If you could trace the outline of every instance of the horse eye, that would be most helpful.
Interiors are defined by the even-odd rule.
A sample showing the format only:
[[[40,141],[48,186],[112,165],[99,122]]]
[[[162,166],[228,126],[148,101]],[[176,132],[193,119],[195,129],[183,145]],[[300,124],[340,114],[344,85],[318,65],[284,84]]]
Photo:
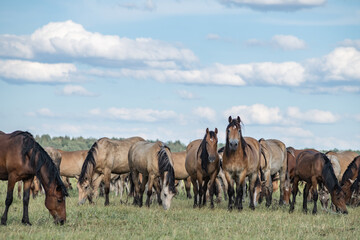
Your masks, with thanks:
[[[62,199],[58,199],[57,202],[60,203],[62,202]]]
[[[164,194],[164,197],[167,197],[167,194]]]

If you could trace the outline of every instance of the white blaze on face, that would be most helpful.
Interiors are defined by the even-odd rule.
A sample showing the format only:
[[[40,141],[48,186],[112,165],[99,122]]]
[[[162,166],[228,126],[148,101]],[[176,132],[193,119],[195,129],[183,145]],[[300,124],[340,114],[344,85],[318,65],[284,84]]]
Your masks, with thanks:
[[[162,205],[165,210],[167,210],[169,209],[171,205],[171,201],[174,195],[175,195],[172,191],[171,192],[167,183],[166,176],[168,174],[164,174],[164,179],[166,179],[162,182],[164,183],[162,188],[161,195]]]

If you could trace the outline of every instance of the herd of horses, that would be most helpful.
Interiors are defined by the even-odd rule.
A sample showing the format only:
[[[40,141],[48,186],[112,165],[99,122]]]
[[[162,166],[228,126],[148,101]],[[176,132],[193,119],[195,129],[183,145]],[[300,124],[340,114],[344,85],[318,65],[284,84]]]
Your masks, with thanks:
[[[113,179],[129,180],[131,188],[128,194],[133,196],[133,204],[141,207],[143,203],[143,195],[146,189],[147,198],[145,204],[150,207],[152,196],[156,197],[158,202],[165,210],[170,208],[172,199],[177,193],[177,182],[184,180],[187,198],[192,198],[190,191],[192,185],[193,191],[194,207],[203,207],[210,198],[210,207],[214,208],[214,195],[218,195],[222,188],[230,210],[243,208],[244,195],[249,195],[249,208],[254,209],[265,198],[267,207],[271,206],[273,193],[279,184],[280,194],[279,205],[290,204],[289,213],[293,212],[300,182],[304,182],[303,199],[303,211],[307,213],[307,201],[314,201],[313,214],[317,213],[317,201],[319,197],[322,204],[326,207],[331,197],[331,209],[347,215],[347,205],[359,206],[360,156],[352,151],[322,153],[314,149],[297,150],[291,147],[286,147],[283,142],[273,139],[256,139],[242,136],[242,122],[239,116],[233,119],[230,115],[226,129],[226,141],[224,148],[218,149],[218,128],[212,131],[207,128],[203,139],[198,139],[189,143],[185,151],[174,153],[161,141],[149,142],[140,137],[134,137],[121,140],[113,140],[106,138],[99,138],[89,150],[73,151],[69,152],[48,147],[44,149],[38,144],[30,133],[21,131],[6,134],[0,131],[0,179],[8,182],[4,213],[1,218],[1,224],[6,225],[9,208],[13,200],[13,192],[16,182],[23,181],[23,214],[22,223],[30,225],[28,210],[30,191],[39,192],[34,185],[42,186],[45,196],[45,205],[57,224],[63,224],[66,220],[66,208],[65,199],[68,195],[67,188],[71,187],[68,178],[76,178],[79,195],[79,204],[84,204],[87,199],[91,204],[98,196],[100,187],[105,197],[105,205],[109,205],[109,193]]]

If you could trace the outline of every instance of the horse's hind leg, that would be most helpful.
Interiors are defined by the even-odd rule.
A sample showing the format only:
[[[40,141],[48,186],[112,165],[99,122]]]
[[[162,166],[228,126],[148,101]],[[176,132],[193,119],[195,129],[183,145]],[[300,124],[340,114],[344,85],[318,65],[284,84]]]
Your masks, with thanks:
[[[7,216],[9,208],[13,201],[13,194],[14,186],[16,182],[17,181],[13,180],[11,176],[9,176],[8,183],[7,196],[5,202],[5,210],[3,215],[1,219],[1,225],[6,225],[7,220]]]
[[[289,213],[292,213],[294,210],[295,203],[296,197],[298,190],[298,185],[299,179],[296,175],[294,178],[292,193],[293,198],[291,203],[290,206]]]
[[[315,177],[313,177],[312,182],[313,189],[312,193],[313,193],[314,206],[312,214],[316,214],[317,212],[317,202],[318,198],[317,185],[317,179],[316,181]]]
[[[187,195],[187,198],[190,199],[192,198],[190,191],[191,191],[191,179],[189,176],[187,179],[183,180],[184,182],[185,187]]]
[[[146,205],[148,207],[150,207],[150,199],[152,194],[152,190],[154,182],[155,177],[154,175],[150,175],[149,177],[148,184],[147,196]]]
[[[26,225],[31,225],[30,220],[29,222],[28,209],[30,195],[30,191],[31,185],[33,181],[33,178],[31,178],[27,180],[24,180],[23,198],[23,214],[22,223]]]
[[[140,186],[139,201],[139,207],[142,207],[143,203],[143,194],[145,190],[145,187],[148,181],[148,177],[147,175],[143,175],[143,177],[142,182]],[[149,188],[148,186],[148,191],[151,191],[152,194],[152,188]]]
[[[194,203],[193,207],[196,208],[198,205],[198,185],[196,179],[196,178],[191,177],[191,179],[193,186],[194,199]]]
[[[303,193],[303,212],[306,213],[307,213],[307,199],[311,185],[312,184],[306,183]]]

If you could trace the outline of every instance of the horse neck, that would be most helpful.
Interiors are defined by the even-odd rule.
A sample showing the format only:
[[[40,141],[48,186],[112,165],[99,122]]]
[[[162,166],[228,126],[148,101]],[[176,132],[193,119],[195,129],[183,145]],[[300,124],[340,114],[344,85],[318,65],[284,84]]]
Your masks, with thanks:
[[[53,179],[52,180],[50,185],[50,181],[47,166],[46,168],[46,164],[43,164],[41,167],[38,175],[40,176],[39,180],[42,185],[44,188],[46,194],[48,193],[50,189],[54,187],[55,182],[55,178]]]

